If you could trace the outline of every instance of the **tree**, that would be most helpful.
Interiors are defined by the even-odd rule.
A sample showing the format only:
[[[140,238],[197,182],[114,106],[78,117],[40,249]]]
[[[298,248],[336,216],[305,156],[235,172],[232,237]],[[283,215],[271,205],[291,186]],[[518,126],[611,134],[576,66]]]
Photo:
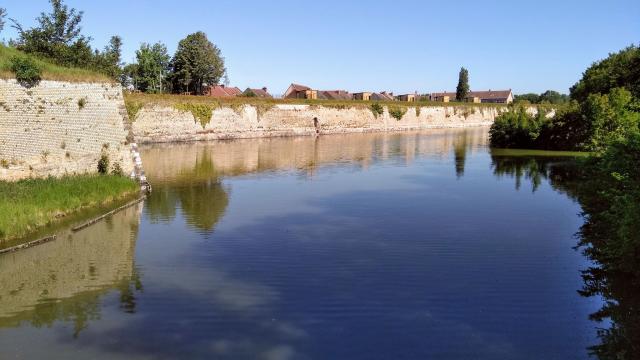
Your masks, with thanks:
[[[202,94],[204,85],[210,85],[217,84],[223,77],[226,73],[226,69],[224,65],[224,59],[221,55],[221,50],[208,40],[205,32],[197,32],[187,36],[187,37],[179,42],[177,50],[171,63],[173,74],[172,80],[173,80],[174,89],[181,92],[188,91],[194,91],[198,94]]]
[[[526,101],[532,104],[536,104],[539,103],[539,95],[535,93],[524,93],[526,94],[515,95],[513,99],[517,102],[522,101]]]
[[[136,71],[134,76],[137,89],[146,92],[162,92],[164,88],[164,84],[169,70],[170,60],[166,46],[159,42],[151,46],[145,43],[141,44],[140,49],[136,51],[137,65]]]
[[[544,102],[554,104],[560,104],[568,102],[568,96],[565,94],[560,94],[559,92],[551,90],[547,90],[539,96],[538,101],[538,103],[542,103]]]
[[[1,33],[3,29],[5,24],[5,20],[4,20],[6,16],[6,9],[2,8],[0,8],[0,31]]]
[[[632,45],[616,53],[611,54],[605,59],[593,64],[584,72],[581,80],[571,87],[570,92],[571,98],[580,102],[585,101],[589,95],[599,93],[603,95],[608,94],[612,88],[624,87],[631,92],[636,99],[640,99],[640,47]]]
[[[464,101],[466,98],[470,90],[469,85],[469,79],[468,70],[462,67],[459,73],[459,81],[456,90],[456,101]]]
[[[121,53],[122,45],[122,39],[118,36],[113,36],[110,40],[109,44],[105,47],[103,52],[96,51],[94,57],[94,63],[93,67],[94,69],[110,76],[115,79],[119,79],[122,73]]]
[[[61,0],[50,0],[52,7],[52,13],[43,13],[36,19],[39,26],[26,30],[12,18],[13,26],[18,32],[16,47],[25,52],[48,58],[60,64],[74,66],[86,65],[88,60],[92,59],[92,51],[89,44],[90,38],[81,35],[80,23],[82,19],[83,12],[68,8]]]

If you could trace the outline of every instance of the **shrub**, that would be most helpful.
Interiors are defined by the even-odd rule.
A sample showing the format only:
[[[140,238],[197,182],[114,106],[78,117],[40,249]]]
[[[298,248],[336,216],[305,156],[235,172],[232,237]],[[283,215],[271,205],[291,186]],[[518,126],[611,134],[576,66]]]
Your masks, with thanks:
[[[84,108],[86,106],[87,102],[87,98],[85,97],[78,99],[78,106],[80,110]]]
[[[124,174],[124,172],[119,163],[115,162],[117,163],[114,163],[111,173],[112,175],[119,176],[123,176]]]
[[[212,115],[213,111],[215,107],[214,105],[205,104],[185,103],[173,105],[178,110],[191,112],[195,119],[204,127],[210,122]]]
[[[130,122],[134,122],[138,112],[144,107],[144,104],[141,102],[132,101],[134,102],[125,102],[127,112],[129,119]]]
[[[530,115],[523,106],[518,108],[505,112],[497,116],[490,129],[490,138],[491,146],[496,147],[511,148],[515,147],[520,148],[535,148],[543,126],[547,122],[544,111],[539,110],[537,115]]]
[[[383,106],[378,103],[375,103],[371,104],[370,108],[372,112],[376,118],[380,115],[382,115],[384,111]]]
[[[400,121],[405,114],[407,110],[404,108],[398,107],[394,107],[389,109],[389,114],[394,118],[399,121]]]
[[[108,155],[103,153],[100,158],[97,165],[98,173],[102,174],[106,174],[108,173],[109,165],[109,159]]]
[[[26,87],[31,87],[36,85],[40,82],[41,78],[41,69],[34,60],[28,57],[20,56],[13,56],[10,60],[10,66],[11,70],[15,75],[18,82],[22,85]]]

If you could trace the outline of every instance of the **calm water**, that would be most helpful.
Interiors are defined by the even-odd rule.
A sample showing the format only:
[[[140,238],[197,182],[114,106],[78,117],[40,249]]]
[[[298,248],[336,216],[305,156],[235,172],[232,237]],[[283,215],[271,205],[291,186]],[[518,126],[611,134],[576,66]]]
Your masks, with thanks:
[[[579,205],[530,169],[528,154],[491,152],[487,146],[487,128],[396,134],[357,134],[310,138],[250,140],[146,147],[141,154],[154,191],[148,200],[78,233],[61,232],[58,241],[0,257],[0,358],[127,359],[185,358],[230,359],[586,359],[588,346],[596,343],[596,325],[587,318],[602,305],[597,299],[581,298],[577,293],[583,284],[579,272],[590,264],[575,249],[575,234],[582,222]],[[559,157],[549,159],[556,164],[573,160]]]

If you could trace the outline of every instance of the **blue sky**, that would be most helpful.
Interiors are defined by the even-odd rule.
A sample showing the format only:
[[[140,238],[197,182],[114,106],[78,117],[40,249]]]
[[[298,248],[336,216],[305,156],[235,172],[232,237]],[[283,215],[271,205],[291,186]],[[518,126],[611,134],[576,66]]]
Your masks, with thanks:
[[[190,33],[201,30],[221,49],[225,57],[231,83],[242,88],[267,86],[275,94],[283,93],[290,82],[302,83],[315,88],[407,92],[428,92],[455,89],[459,67],[469,68],[471,89],[512,88],[515,93],[538,92],[550,89],[566,92],[592,62],[631,44],[640,42],[640,0],[588,0],[486,1],[358,1],[219,1],[112,0],[106,1],[66,0],[68,5],[84,11],[83,32],[93,37],[93,46],[102,48],[113,33],[122,36],[124,43],[123,60],[131,62],[140,43],[163,41],[172,55],[179,40]],[[1,6],[7,8],[9,15],[28,27],[42,10],[49,9],[48,0],[3,0]],[[15,38],[14,29],[5,29],[0,38]]]

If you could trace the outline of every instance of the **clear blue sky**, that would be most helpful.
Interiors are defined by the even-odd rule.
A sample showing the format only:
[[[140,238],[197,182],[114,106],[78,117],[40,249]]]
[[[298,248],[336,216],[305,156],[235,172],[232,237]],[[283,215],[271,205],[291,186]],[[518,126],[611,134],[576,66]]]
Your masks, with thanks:
[[[120,0],[98,1],[66,0],[69,5],[84,11],[83,31],[94,38],[93,46],[103,48],[112,34],[120,35],[124,41],[124,61],[131,62],[140,43],[162,41],[173,55],[178,41],[189,33],[201,30],[221,49],[225,57],[231,83],[242,88],[267,86],[275,94],[282,93],[291,82],[306,84],[315,88],[407,92],[428,92],[454,89],[461,65],[469,69],[471,89],[512,88],[515,93],[538,92],[550,89],[566,92],[592,62],[631,44],[640,42],[640,0],[593,0],[481,1],[341,1],[334,0],[314,1],[208,1]],[[26,26],[32,25],[39,12],[49,8],[47,0],[3,0],[1,6],[7,8],[8,14]],[[0,37],[15,38],[14,29],[5,29]]]

